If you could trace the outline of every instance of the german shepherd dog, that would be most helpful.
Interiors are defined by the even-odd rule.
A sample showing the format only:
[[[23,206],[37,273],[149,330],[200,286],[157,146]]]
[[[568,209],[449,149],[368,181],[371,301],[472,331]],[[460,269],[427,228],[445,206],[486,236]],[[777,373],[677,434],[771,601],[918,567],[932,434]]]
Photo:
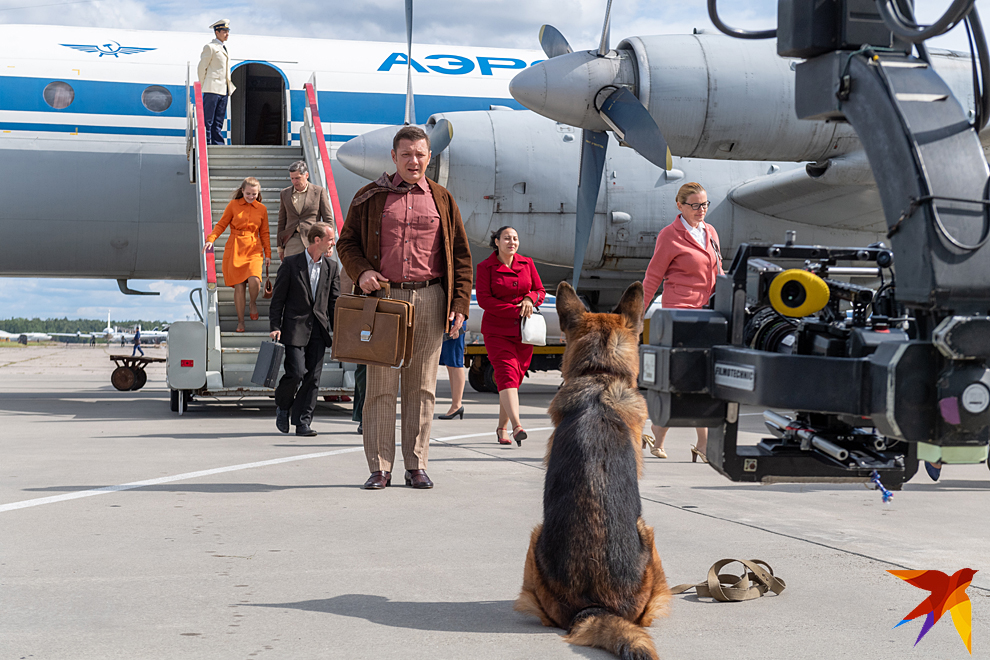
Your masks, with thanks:
[[[556,307],[567,344],[562,365],[564,382],[548,409],[556,428],[547,445],[543,524],[533,530],[525,564],[522,589],[513,609],[538,617],[544,625],[567,629],[566,642],[608,650],[624,660],[656,660],[657,654],[650,634],[645,630],[656,616],[665,615],[670,595],[662,565],[655,547],[653,530],[642,519],[638,480],[642,472],[641,433],[648,416],[644,399],[638,391],[638,336],[642,330],[643,288],[638,282],[628,287],[612,314],[588,314],[572,287],[563,281],[557,288]]]

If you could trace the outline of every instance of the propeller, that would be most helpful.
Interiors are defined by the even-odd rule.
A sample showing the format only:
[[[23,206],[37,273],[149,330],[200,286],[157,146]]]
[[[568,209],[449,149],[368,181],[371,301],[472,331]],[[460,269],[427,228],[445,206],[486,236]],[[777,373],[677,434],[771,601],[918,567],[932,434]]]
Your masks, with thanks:
[[[550,25],[543,25],[540,29],[539,38],[541,46],[549,58],[555,57],[573,52],[570,46],[564,37],[557,29]]]
[[[336,152],[337,160],[351,171],[363,177],[373,180],[393,167],[390,155],[393,139],[400,126],[386,126],[357,136],[340,146]],[[404,115],[404,126],[415,125],[416,118],[412,80],[412,34],[413,0],[405,0],[407,43],[407,84]],[[434,124],[428,123],[422,127],[429,137],[432,160],[448,147],[453,137],[453,126],[447,119],[441,118]]]
[[[640,100],[625,87],[606,85],[595,96],[594,105],[601,119],[615,135],[621,146],[631,147],[658,167],[668,170],[672,168],[672,159],[668,145],[655,121]],[[575,244],[573,266],[573,286],[577,291],[584,260],[593,228],[595,211],[602,181],[609,135],[603,130],[583,128],[579,180],[577,194]],[[541,46],[549,59],[568,55],[574,52],[564,36],[554,26],[545,25],[540,28],[539,37]],[[612,0],[608,0],[599,48],[589,54],[597,59],[616,57],[609,47],[610,31],[610,16]],[[527,95],[531,93],[537,79],[534,75],[531,80],[521,80],[522,73],[513,82],[513,94]],[[546,87],[544,82],[542,103],[538,100],[539,94],[532,95],[536,105],[546,106]],[[589,58],[588,53],[577,57]]]
[[[410,125],[415,123],[415,116],[414,99],[412,83],[412,32],[413,10],[413,0],[405,0],[405,9],[407,40],[407,88],[404,121],[404,125]]]

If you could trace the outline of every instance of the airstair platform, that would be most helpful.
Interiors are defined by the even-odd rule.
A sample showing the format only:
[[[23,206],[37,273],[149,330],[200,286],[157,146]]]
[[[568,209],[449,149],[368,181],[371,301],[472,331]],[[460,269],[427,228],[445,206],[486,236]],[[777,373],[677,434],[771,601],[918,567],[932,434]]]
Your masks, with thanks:
[[[187,152],[190,162],[190,182],[196,185],[198,215],[196,226],[201,246],[221,218],[234,193],[246,177],[259,179],[262,203],[267,207],[272,259],[268,273],[274,281],[280,265],[276,245],[281,190],[290,184],[288,168],[294,161],[306,162],[311,184],[327,188],[337,217],[340,210],[333,179],[329,154],[319,117],[315,84],[312,78],[304,87],[306,102],[299,144],[295,146],[235,145],[207,145],[200,84],[190,84],[190,95],[187,104]],[[251,320],[249,300],[245,306],[244,332],[235,332],[238,325],[233,288],[225,284],[222,269],[222,261],[231,232],[228,227],[215,241],[212,252],[205,252],[201,259],[201,308],[196,309],[201,320],[174,323],[169,330],[169,353],[166,375],[171,393],[171,407],[181,415],[188,400],[194,396],[272,396],[275,390],[253,384],[251,380],[262,342],[269,340],[269,301],[260,294],[257,300],[258,320]],[[355,365],[332,362],[327,351],[319,391],[325,396],[353,394]],[[262,271],[262,292],[266,276]]]
[[[269,271],[273,281],[280,265],[276,245],[277,227],[280,204],[280,191],[289,184],[288,168],[293,162],[306,159],[301,146],[230,146],[210,145],[208,149],[209,181],[212,217],[216,225],[242,180],[250,176],[256,177],[261,185],[261,202],[268,210],[272,259]],[[248,302],[245,307],[245,333],[236,333],[237,317],[234,302],[234,289],[224,282],[221,265],[225,249],[230,233],[228,228],[215,242],[218,319],[219,323],[221,375],[224,390],[245,391],[253,390],[266,391],[250,382],[261,342],[269,340],[269,301],[259,295],[257,302],[259,320],[250,320]],[[340,394],[353,392],[353,366],[330,361],[328,352],[320,385],[322,394]]]

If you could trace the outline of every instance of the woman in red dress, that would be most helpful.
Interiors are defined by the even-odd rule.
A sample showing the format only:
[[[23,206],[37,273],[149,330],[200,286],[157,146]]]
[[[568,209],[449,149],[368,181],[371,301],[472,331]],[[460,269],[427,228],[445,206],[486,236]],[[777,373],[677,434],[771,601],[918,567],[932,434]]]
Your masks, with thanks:
[[[519,446],[527,435],[520,422],[518,388],[531,362],[534,347],[521,342],[520,320],[529,317],[545,298],[545,290],[532,259],[518,255],[519,237],[513,228],[505,226],[492,233],[490,244],[494,254],[478,264],[475,282],[478,305],[484,310],[481,329],[499,393],[499,424],[496,432],[499,444],[511,444],[513,438]],[[509,423],[513,431],[509,438]]]

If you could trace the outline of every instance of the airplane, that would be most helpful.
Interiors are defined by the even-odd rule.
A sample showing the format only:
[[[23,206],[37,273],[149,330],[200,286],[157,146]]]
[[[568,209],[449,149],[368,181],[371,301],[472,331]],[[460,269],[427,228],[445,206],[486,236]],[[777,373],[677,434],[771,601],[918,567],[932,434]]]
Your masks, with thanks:
[[[0,340],[5,341],[11,341],[23,343],[30,341],[36,342],[49,341],[53,338],[50,334],[34,332],[22,333],[9,333],[4,331],[0,331]]]
[[[581,167],[577,179],[577,219],[573,258],[575,286],[586,262],[602,183],[609,183],[608,144],[618,139],[664,170],[673,170],[672,155],[728,161],[741,160],[803,162],[805,167],[783,169],[774,163],[764,175],[731,188],[726,194],[729,206],[712,199],[713,211],[706,218],[729,245],[763,240],[756,231],[749,238],[737,234],[734,218],[726,222],[725,213],[749,210],[802,228],[802,243],[852,244],[831,235],[825,242],[805,232],[808,226],[864,233],[859,243],[867,245],[870,232],[878,236],[887,228],[879,193],[861,141],[847,122],[799,120],[795,104],[795,70],[800,59],[777,56],[775,40],[745,41],[697,30],[694,35],[629,37],[612,50],[609,45],[609,4],[599,47],[585,51],[574,51],[560,32],[548,24],[540,29],[540,40],[548,59],[520,72],[510,84],[510,93],[519,102],[539,114],[582,130]],[[974,121],[975,75],[971,59],[958,53],[930,50],[930,65],[946,80],[954,95]],[[978,130],[985,157],[990,151],[990,130],[984,117]]]
[[[120,330],[117,326],[111,326],[110,313],[108,309],[107,327],[98,332],[84,333],[80,331],[73,333],[51,333],[51,337],[105,339],[109,343],[120,341],[127,343],[133,342],[134,333]],[[152,330],[141,330],[141,336],[142,344],[159,344],[168,339],[167,325],[165,330],[159,330],[157,326]]]
[[[0,51],[8,65],[0,86],[0,169],[7,183],[0,191],[0,241],[24,247],[8,254],[0,265],[0,275],[114,278],[126,294],[128,279],[197,279],[200,275],[195,189],[190,183],[186,147],[186,83],[189,69],[209,34],[47,26],[4,25],[0,27]],[[792,68],[765,42],[741,43],[702,31],[695,34],[636,38],[618,45],[610,84],[635,88],[648,102],[677,156],[667,171],[610,140],[591,222],[581,221],[589,246],[581,262],[581,284],[593,304],[605,304],[647,267],[658,231],[673,219],[675,190],[685,181],[703,181],[713,205],[708,217],[724,239],[723,255],[743,241],[777,240],[796,226],[803,242],[858,244],[879,240],[884,222],[867,163],[857,157],[856,138],[845,126],[794,120]],[[566,279],[573,271],[578,232],[574,194],[583,141],[575,128],[527,111],[508,94],[512,75],[563,60],[534,50],[415,45],[412,61],[416,105],[412,119],[431,127],[446,119],[454,130],[448,146],[434,158],[431,177],[449,188],[458,202],[478,261],[486,256],[489,231],[503,225],[514,225],[522,240],[522,252],[536,259],[546,283]],[[266,101],[276,142],[297,144],[303,111],[303,84],[315,76],[334,177],[344,207],[359,187],[389,168],[390,134],[406,115],[406,44],[266,37],[237,34],[231,42],[236,85],[227,132],[235,145],[257,141],[250,128],[261,125]],[[960,98],[971,100],[968,58],[941,52],[934,56]],[[41,200],[23,195],[38,170],[55,183]],[[41,245],[31,237],[39,224],[53,229]],[[63,255],[59,260],[44,259],[40,251]]]

